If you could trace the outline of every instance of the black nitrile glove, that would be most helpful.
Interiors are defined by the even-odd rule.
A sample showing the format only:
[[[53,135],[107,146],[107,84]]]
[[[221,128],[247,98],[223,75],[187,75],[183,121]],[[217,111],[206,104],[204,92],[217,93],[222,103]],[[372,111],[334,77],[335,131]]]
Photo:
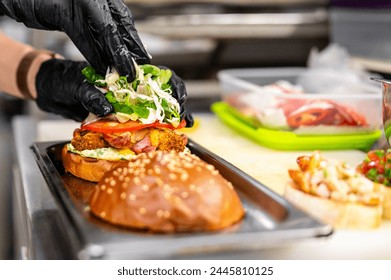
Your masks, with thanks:
[[[170,83],[172,87],[173,95],[173,97],[177,100],[180,105],[180,112],[181,120],[184,119],[186,120],[186,127],[192,127],[194,123],[194,119],[189,111],[186,107],[187,95],[187,91],[183,80],[172,70],[165,66],[158,66],[159,68],[164,69],[169,69],[172,73],[172,75],[170,79]]]
[[[66,60],[51,59],[43,63],[40,68],[36,77],[36,83],[37,97],[36,101],[39,108],[45,111],[61,115],[66,118],[73,119],[77,121],[82,121],[87,117],[90,112],[98,116],[105,116],[113,111],[113,107],[106,99],[104,95],[91,84],[84,82],[85,78],[82,73],[81,70],[88,65],[86,62],[78,62]]]
[[[144,64],[149,63],[149,56],[142,43],[135,28],[131,13],[122,0],[0,0],[0,13],[8,16],[20,22],[23,22],[27,27],[39,29],[64,31],[69,37],[91,65],[101,74],[105,74],[108,66],[114,66],[121,75],[127,76],[130,81],[134,79],[135,75],[135,70],[132,62],[132,58],[139,64]]]

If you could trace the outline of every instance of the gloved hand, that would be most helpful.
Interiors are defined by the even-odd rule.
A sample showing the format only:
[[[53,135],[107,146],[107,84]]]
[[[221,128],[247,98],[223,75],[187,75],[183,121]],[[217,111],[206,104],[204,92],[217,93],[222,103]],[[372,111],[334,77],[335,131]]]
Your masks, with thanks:
[[[39,29],[64,31],[69,37],[91,65],[101,74],[105,74],[108,66],[114,66],[121,75],[127,76],[131,82],[135,76],[135,70],[132,61],[132,57],[139,64],[145,64],[150,62],[149,56],[142,43],[135,28],[131,13],[122,0],[0,0],[0,13],[4,14],[20,22],[23,22],[27,27]]]
[[[37,97],[36,101],[39,108],[45,111],[52,112],[77,121],[82,121],[87,117],[89,112],[99,116],[104,116],[114,111],[113,107],[106,99],[102,93],[91,84],[84,82],[85,78],[81,72],[82,69],[88,65],[86,62],[78,62],[67,60],[50,59],[44,62],[41,66],[36,77],[36,83]]]
[[[169,69],[172,73],[172,75],[170,79],[170,83],[172,87],[173,95],[173,97],[177,100],[180,105],[180,113],[181,119],[185,119],[186,121],[186,127],[192,127],[194,123],[194,120],[191,114],[187,108],[186,109],[187,91],[184,82],[174,71],[165,66],[158,66],[159,68],[164,69]]]

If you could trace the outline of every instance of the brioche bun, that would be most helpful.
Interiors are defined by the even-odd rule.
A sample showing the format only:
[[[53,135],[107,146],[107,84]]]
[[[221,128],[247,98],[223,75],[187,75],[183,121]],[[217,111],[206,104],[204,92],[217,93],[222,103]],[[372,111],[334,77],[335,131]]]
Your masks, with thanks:
[[[286,186],[284,194],[287,200],[310,215],[319,220],[336,228],[351,229],[372,229],[380,226],[382,218],[382,205],[380,204],[374,206],[370,206],[358,203],[338,201],[320,197],[306,193],[297,188],[294,182],[289,182]]]
[[[224,179],[218,171],[212,165],[208,164],[193,154],[172,152],[156,151],[154,152],[140,154],[126,163],[119,163],[103,176],[97,185],[90,198],[90,210],[92,214],[107,222],[121,226],[157,232],[213,231],[222,229],[240,221],[245,214],[240,200],[231,183]]]
[[[79,178],[89,181],[94,182],[98,182],[102,178],[103,174],[112,168],[112,166],[118,163],[118,161],[112,161],[100,159],[84,157],[74,153],[68,151],[67,145],[65,145],[62,150],[62,162],[64,167],[66,171]]]

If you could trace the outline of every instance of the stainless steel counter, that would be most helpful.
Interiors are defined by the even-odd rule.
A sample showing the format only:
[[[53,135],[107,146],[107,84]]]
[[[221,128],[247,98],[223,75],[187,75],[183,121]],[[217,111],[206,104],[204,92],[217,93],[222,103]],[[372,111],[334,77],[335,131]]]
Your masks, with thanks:
[[[67,227],[70,227],[59,215],[57,206],[35,162],[29,147],[36,137],[36,127],[37,121],[29,117],[16,117],[12,123],[15,141],[16,151],[16,164],[13,169],[13,177],[14,181],[13,192],[14,240],[14,252],[16,259],[65,259],[74,258],[70,254],[70,241],[73,237],[68,235]]]

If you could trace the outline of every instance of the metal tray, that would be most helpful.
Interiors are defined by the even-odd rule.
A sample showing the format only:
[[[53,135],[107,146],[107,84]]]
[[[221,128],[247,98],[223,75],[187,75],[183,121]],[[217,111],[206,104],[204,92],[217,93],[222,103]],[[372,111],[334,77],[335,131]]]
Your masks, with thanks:
[[[82,259],[126,259],[171,258],[202,255],[220,252],[230,252],[240,250],[257,250],[278,246],[285,242],[293,242],[301,239],[327,236],[332,233],[332,228],[316,220],[293,206],[285,199],[231,164],[189,139],[188,147],[191,151],[205,161],[215,166],[226,179],[231,181],[241,198],[246,214],[244,219],[239,223],[224,230],[215,232],[160,234],[121,228],[101,221],[88,212],[88,196],[96,184],[74,177],[65,172],[61,162],[61,149],[66,142],[39,142],[32,144],[31,149],[39,168],[50,189],[59,205],[61,216],[71,225],[69,229],[75,258]]]

